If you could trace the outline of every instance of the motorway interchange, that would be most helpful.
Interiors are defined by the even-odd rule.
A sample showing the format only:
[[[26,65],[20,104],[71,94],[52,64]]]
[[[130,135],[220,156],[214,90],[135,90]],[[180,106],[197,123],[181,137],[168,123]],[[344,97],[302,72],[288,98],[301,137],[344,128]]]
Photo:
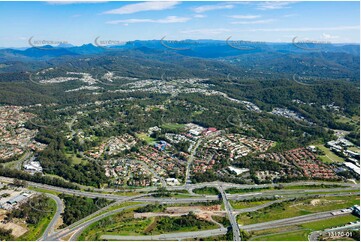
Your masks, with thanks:
[[[109,193],[114,189],[97,189],[93,192],[56,187],[32,182],[27,182],[31,187],[43,189],[44,193],[56,202],[57,208],[54,216],[43,234],[38,240],[48,241],[65,240],[77,240],[81,233],[92,224],[102,219],[120,212],[129,209],[156,203],[167,204],[175,204],[214,201],[222,199],[232,229],[234,241],[241,241],[240,230],[251,231],[274,228],[307,222],[320,220],[336,216],[342,216],[345,214],[332,215],[330,211],[261,223],[239,226],[236,217],[238,214],[257,210],[265,207],[271,204],[287,200],[292,198],[327,192],[323,196],[342,196],[353,194],[360,194],[354,190],[359,189],[359,184],[349,183],[345,183],[343,187],[315,189],[291,190],[268,190],[264,191],[239,194],[227,194],[225,190],[231,188],[241,188],[245,189],[254,188],[261,188],[271,185],[244,185],[218,182],[195,184],[187,184],[183,186],[173,187],[166,187],[166,189],[173,190],[189,190],[190,196],[183,198],[167,198],[151,197],[152,193],[156,188],[141,189],[136,191],[143,191],[144,193],[138,195],[128,196],[113,194]],[[93,198],[103,198],[114,200],[114,202],[92,214],[62,229],[55,230],[56,223],[59,219],[64,208],[64,204],[60,198],[50,193],[55,192]],[[218,229],[192,232],[176,233],[166,234],[154,236],[115,236],[105,235],[100,238],[107,240],[171,240],[180,239],[199,238],[226,234],[228,229],[222,226]],[[266,204],[238,210],[233,209],[229,201],[242,200],[260,197],[274,197],[277,196],[283,199],[273,201]],[[194,194],[192,190],[203,187],[216,187],[220,192],[220,196],[210,195],[202,195]],[[126,206],[112,210],[110,208],[129,201],[142,202],[142,204]],[[294,183],[281,184],[286,187],[292,185],[302,185],[325,184],[321,182],[298,182]],[[0,181],[10,183],[12,179],[4,177],[0,177]]]

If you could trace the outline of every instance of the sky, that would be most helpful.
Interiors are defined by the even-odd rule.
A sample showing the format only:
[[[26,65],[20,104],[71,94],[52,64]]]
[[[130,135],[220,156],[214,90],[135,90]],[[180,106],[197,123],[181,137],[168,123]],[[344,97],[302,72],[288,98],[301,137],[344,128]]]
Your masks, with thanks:
[[[266,42],[291,42],[294,37],[309,41],[333,43],[360,43],[360,5],[359,1],[343,2],[328,1],[318,2],[303,1],[291,2],[268,2],[250,1],[246,2],[188,1],[108,2],[103,1],[91,2],[47,2],[0,2],[0,47],[29,47],[29,42],[40,41],[47,43],[67,43],[75,45],[94,43],[97,37],[98,41],[114,43],[135,40],[159,40],[164,37],[168,40],[201,39],[208,39],[225,40],[230,37],[234,40],[259,41]]]

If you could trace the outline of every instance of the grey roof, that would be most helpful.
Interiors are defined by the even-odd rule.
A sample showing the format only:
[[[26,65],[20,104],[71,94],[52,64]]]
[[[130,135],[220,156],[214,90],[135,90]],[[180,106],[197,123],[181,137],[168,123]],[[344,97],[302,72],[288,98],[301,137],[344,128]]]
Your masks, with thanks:
[[[8,201],[6,202],[10,204],[15,204],[20,202],[26,199],[27,199],[27,197],[21,194],[22,195],[19,195],[13,198]]]

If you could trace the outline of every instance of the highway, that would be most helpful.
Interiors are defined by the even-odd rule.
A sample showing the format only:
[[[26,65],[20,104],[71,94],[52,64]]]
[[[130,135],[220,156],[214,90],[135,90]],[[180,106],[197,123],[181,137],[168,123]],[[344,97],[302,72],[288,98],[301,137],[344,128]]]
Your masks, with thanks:
[[[134,205],[125,207],[111,211],[106,212],[104,211],[110,207],[115,205],[114,203],[102,209],[77,222],[58,232],[47,237],[46,240],[58,240],[64,237],[71,236],[71,240],[75,240],[88,226],[101,219],[112,215],[118,213],[123,210],[139,206],[144,206],[147,204],[138,205]],[[327,218],[334,217],[331,213],[332,211],[326,212],[308,215],[293,218],[285,219],[257,224],[241,226],[241,230],[242,229],[250,231],[264,229],[272,228],[281,226],[285,226],[313,221]],[[212,231],[215,235],[226,234],[225,230],[216,231],[218,232]],[[173,200],[173,203],[178,203],[178,200]],[[135,200],[137,196],[129,198]],[[233,224],[237,224],[234,217]],[[118,204],[122,203],[122,201],[117,201]],[[228,205],[226,208],[226,210],[228,206],[228,213],[230,211]],[[199,231],[197,232],[203,233],[203,231]],[[187,234],[183,236],[188,236]],[[194,237],[194,234],[191,235]]]
[[[172,187],[166,188],[174,190],[187,188],[191,189],[203,187],[216,187],[221,193],[230,222],[234,231],[234,240],[240,240],[240,229],[251,231],[255,230],[271,228],[296,224],[328,218],[333,216],[329,212],[307,215],[299,217],[264,223],[253,225],[246,225],[239,228],[234,214],[239,213],[253,211],[271,204],[272,202],[262,205],[239,210],[233,210],[228,200],[242,200],[259,197],[273,197],[278,194],[283,199],[308,195],[313,196],[317,195],[322,196],[336,196],[354,194],[360,193],[350,191],[359,188],[359,184],[344,183],[345,187],[341,188],[303,189],[295,190],[291,189],[287,190],[279,190],[275,189],[243,194],[226,194],[225,189],[233,187],[242,188],[259,188],[271,185],[241,185],[219,182],[210,182],[212,183],[192,184],[187,184],[186,186]],[[167,203],[171,204],[180,203],[206,202],[219,200],[219,196],[194,195],[187,198],[163,198],[151,197],[152,193],[146,193],[134,196],[123,196],[112,194],[108,194],[97,192],[89,192],[63,188],[32,182],[28,182],[29,186],[40,188],[62,193],[93,198],[97,197],[115,200],[115,203],[103,208],[83,219],[78,221],[70,226],[54,233],[54,227],[60,216],[63,206],[61,200],[54,195],[46,194],[56,201],[58,207],[54,217],[39,240],[57,240],[70,235],[72,239],[76,239],[87,226],[103,218],[121,211],[132,206],[130,206],[112,211],[105,211],[110,207],[130,200],[135,201],[149,203]],[[291,183],[286,185],[298,185],[325,184],[325,182],[303,182],[299,183]],[[0,177],[0,181],[10,183],[14,180],[12,178]],[[213,232],[219,234],[225,234],[223,230]],[[178,236],[189,236],[189,234],[182,234]],[[322,192],[332,192],[329,194],[322,194]],[[202,233],[205,231],[198,231],[197,232]],[[281,202],[279,200],[273,202]]]
[[[226,195],[225,191],[224,191],[222,186],[218,187],[218,188],[221,194],[223,201],[228,217],[231,224],[232,229],[233,233],[233,241],[240,241],[241,239],[240,235],[240,231],[235,215],[234,215],[232,207],[229,202]]]
[[[42,240],[46,241],[48,240],[48,236],[53,234],[57,221],[59,220],[64,209],[64,205],[62,200],[58,197],[54,195],[46,193],[45,195],[49,197],[55,201],[57,206],[57,208],[56,212],[54,216],[48,225],[48,226],[41,237],[37,240]]]
[[[319,237],[320,236],[326,233],[326,235],[329,235],[330,232],[344,232],[344,235],[347,235],[346,231],[353,230],[361,229],[360,228],[360,224],[359,222],[354,224],[348,225],[347,225],[340,227],[329,229],[327,229],[323,231],[316,231],[312,232],[308,237],[310,242],[311,241],[317,241]]]
[[[238,214],[243,213],[251,212],[259,210],[269,206],[275,203],[280,203],[285,201],[288,199],[279,199],[281,200],[276,200],[268,202],[267,203],[256,206],[251,207],[247,208],[239,209],[235,209],[235,210]]]
[[[202,196],[197,196],[186,198],[174,198],[160,197],[162,198],[156,197],[142,197],[133,200],[140,202],[144,202],[161,203],[165,204],[170,203],[185,203],[200,202],[215,201],[219,200],[218,196],[212,195],[206,195]],[[236,201],[239,200],[245,200],[255,198],[262,198],[266,197],[273,198],[280,193],[278,191],[273,191],[270,193],[258,193],[236,194],[231,195],[227,194],[227,199]],[[317,195],[322,197],[335,196],[339,196],[356,195],[360,193],[358,192],[345,192],[341,192],[326,194],[319,194],[315,193],[307,195],[305,195],[296,190],[291,193],[287,193],[287,195],[283,195],[283,198],[293,198],[303,196],[303,197],[312,196],[310,197]],[[333,190],[329,188],[329,192],[333,192]]]
[[[207,230],[192,232],[165,234],[153,236],[131,236],[109,235],[106,234],[101,236],[101,239],[110,240],[135,240],[139,241],[146,240],[175,240],[184,239],[199,238],[203,238],[211,236],[223,235],[227,233],[227,228],[219,228],[221,229]],[[335,216],[330,213],[338,210],[334,210],[332,211],[318,213],[285,219],[271,221],[269,222],[255,224],[243,226],[241,228],[248,231],[253,231],[281,227],[298,224],[325,219]],[[343,215],[335,215],[338,216],[345,216]]]
[[[105,212],[99,215],[89,219],[87,219],[75,226],[72,225],[57,232],[47,238],[48,241],[54,241],[59,240],[64,237],[71,236],[69,240],[74,241],[77,239],[84,230],[86,228],[92,224],[102,219],[107,217],[118,213],[124,210],[139,207],[147,205],[145,204],[141,204],[137,205],[132,205],[113,210],[111,211]]]
[[[277,227],[287,226],[300,224],[314,221],[326,219],[351,214],[349,213],[345,213],[337,215],[333,215],[330,213],[334,212],[339,211],[341,210],[333,210],[331,211],[323,212],[306,215],[295,217],[272,221],[255,224],[245,225],[240,227],[241,229],[249,231],[253,231],[269,229]]]
[[[152,240],[177,240],[195,238],[203,238],[225,234],[227,233],[227,229],[225,228],[219,228],[221,229],[207,230],[203,231],[187,232],[179,233],[165,234],[149,236],[130,236],[108,235],[102,235],[100,238],[104,240],[119,240],[132,241],[137,240],[135,241]]]
[[[110,194],[95,192],[89,192],[78,190],[70,189],[59,187],[44,184],[27,181],[28,185],[33,187],[38,188],[44,189],[61,193],[73,195],[82,196],[93,198],[103,198],[117,200],[124,199],[125,197],[126,196],[122,196]],[[0,176],[0,181],[6,182],[9,183],[13,182],[13,178],[1,177]]]
[[[122,200],[125,196],[116,195],[111,193],[114,193],[115,189],[99,189],[93,188],[94,192],[88,192],[80,190],[69,189],[38,183],[32,182],[28,182],[29,185],[33,187],[45,189],[57,192],[73,195],[83,196],[93,198],[97,198],[95,197],[117,200]],[[344,183],[345,188],[318,189],[292,190],[285,191],[279,190],[262,191],[261,193],[233,194],[228,195],[228,199],[235,199],[238,197],[246,197],[249,195],[263,195],[267,194],[272,195],[292,193],[298,192],[299,193],[313,193],[327,191],[342,191],[355,189],[359,189],[359,184],[349,183]],[[238,184],[219,182],[207,182],[205,183],[194,184],[190,184],[183,186],[166,187],[168,191],[169,190],[173,191],[186,189],[186,190],[205,187],[213,187],[217,188],[221,185],[224,189],[233,188],[247,189],[252,188],[260,188],[264,187],[275,186],[276,185],[263,184],[265,185],[250,185]],[[284,186],[298,185],[331,184],[336,184],[338,183],[315,182],[294,182],[296,183],[282,184]],[[10,183],[14,180],[11,178],[0,176],[0,181]],[[155,191],[159,188],[150,188],[147,192]],[[144,189],[136,189],[137,192],[144,191]],[[111,194],[106,194],[105,192],[109,193]]]
[[[359,188],[359,184],[351,183],[324,182],[320,181],[304,181],[288,183],[266,184],[242,184],[228,183],[219,181],[215,181],[213,182],[208,182],[193,184],[188,184],[180,186],[170,187],[166,188],[169,190],[175,191],[176,190],[182,190],[186,189],[186,190],[205,187],[217,187],[221,185],[225,188],[223,189],[236,188],[242,189],[257,188],[276,187],[280,185],[281,185],[285,187],[290,186],[313,185],[319,185],[324,184],[333,185],[341,185],[344,187],[352,187],[356,189]],[[144,188],[140,188],[136,190],[139,192],[145,192],[154,191],[158,189],[157,187],[146,187]],[[112,192],[115,190],[113,189],[94,189],[94,191],[107,191]]]

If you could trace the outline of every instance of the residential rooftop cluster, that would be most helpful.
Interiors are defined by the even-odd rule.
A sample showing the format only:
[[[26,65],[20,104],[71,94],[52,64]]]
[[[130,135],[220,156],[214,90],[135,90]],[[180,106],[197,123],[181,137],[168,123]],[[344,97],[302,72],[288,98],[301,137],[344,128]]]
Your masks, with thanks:
[[[284,108],[274,108],[271,112],[272,114],[280,116],[291,119],[298,121],[302,121],[308,123],[306,124],[312,125],[313,123],[309,121],[304,117],[300,114],[288,109]]]
[[[140,148],[139,152],[135,152],[128,155],[130,157],[134,159],[142,161],[145,163],[160,176],[166,178],[175,176],[180,177],[184,176],[185,172],[185,167],[186,163],[185,159],[181,159],[179,154],[174,150],[169,151],[165,150],[160,150],[151,146],[144,146]]]
[[[24,126],[25,123],[35,117],[35,115],[23,111],[24,107],[14,106],[0,106],[0,160],[9,160],[13,158],[17,157],[21,155],[27,150],[42,151],[46,146],[46,145],[35,141],[34,138],[38,131],[26,129]]]
[[[332,180],[338,179],[338,177],[332,166],[322,162],[317,158],[316,154],[312,152],[307,149],[302,147],[284,152],[285,153],[267,153],[258,155],[259,158],[275,162],[281,164],[284,172],[282,172],[278,175],[284,175],[290,177],[303,177],[319,179]]]
[[[225,151],[230,153],[229,159],[232,161],[240,158],[247,155],[252,152],[264,152],[268,150],[274,143],[273,141],[252,137],[250,137],[238,134],[227,134],[223,135],[220,135],[216,137],[210,139],[205,143],[204,148],[211,149],[218,151]]]
[[[133,136],[128,134],[124,134],[116,137],[112,137],[107,140],[103,142],[98,146],[84,153],[88,156],[94,158],[99,158],[104,154],[111,156],[119,154],[125,150],[129,150],[136,145],[137,141],[136,140]]]
[[[298,148],[285,152],[285,157],[288,161],[292,161],[294,165],[302,169],[304,176],[308,178],[329,179],[336,179],[338,178],[334,170],[330,167],[324,163],[317,159],[316,155],[305,148]]]
[[[141,163],[135,162],[129,159],[113,159],[106,161],[105,169],[106,171],[106,176],[113,178],[115,185],[125,186],[123,185],[132,186],[149,186],[158,184],[159,180],[153,176],[151,172]]]
[[[69,75],[67,76],[54,77],[49,79],[45,79],[39,80],[39,83],[44,84],[49,84],[66,82],[70,81],[75,80],[81,81],[86,83],[89,85],[93,85],[97,83],[97,80],[93,78],[91,74],[87,73],[73,72],[67,72],[63,74]],[[38,77],[34,76],[35,79],[40,79],[43,77],[38,75],[43,74],[41,75],[47,74],[49,75],[48,71],[53,71],[54,70],[49,68],[47,72],[39,72],[37,73]]]

